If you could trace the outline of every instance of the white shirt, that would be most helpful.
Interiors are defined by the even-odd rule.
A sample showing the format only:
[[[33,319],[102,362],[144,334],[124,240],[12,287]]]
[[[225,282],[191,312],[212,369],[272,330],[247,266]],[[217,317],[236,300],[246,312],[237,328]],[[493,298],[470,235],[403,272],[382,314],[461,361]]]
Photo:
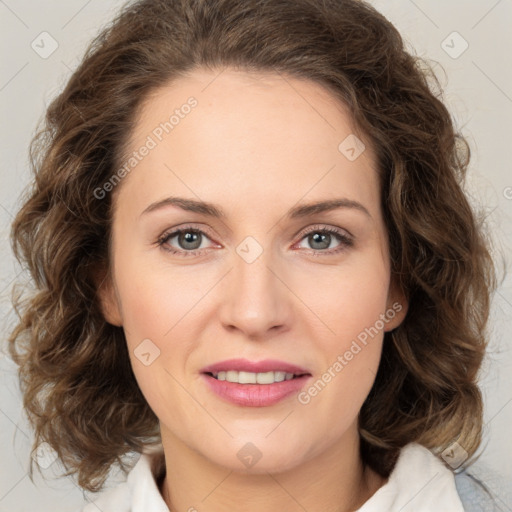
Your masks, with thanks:
[[[465,512],[456,489],[454,474],[443,462],[426,448],[416,443],[411,443],[401,449],[397,462],[386,483],[362,506],[355,512]],[[86,505],[82,512],[156,512],[170,512],[159,491],[156,480],[162,470],[163,452],[161,446],[156,450],[144,452],[128,475],[127,481],[107,490],[92,504]]]

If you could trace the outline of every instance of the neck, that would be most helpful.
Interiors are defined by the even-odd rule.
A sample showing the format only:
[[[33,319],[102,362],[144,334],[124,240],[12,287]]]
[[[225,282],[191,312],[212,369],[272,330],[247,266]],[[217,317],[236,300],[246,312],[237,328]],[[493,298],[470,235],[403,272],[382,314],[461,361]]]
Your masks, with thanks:
[[[197,452],[189,448],[167,432],[162,431],[166,468],[166,474],[162,484],[162,496],[171,512],[201,510],[207,508],[209,512],[219,512],[231,509],[247,512],[265,512],[271,510],[286,510],[290,512],[318,511],[329,512],[353,512],[361,506],[387,481],[369,468],[364,468],[359,453],[359,436],[356,443],[342,443],[292,469],[278,473],[263,472],[259,474],[237,471],[217,465]]]

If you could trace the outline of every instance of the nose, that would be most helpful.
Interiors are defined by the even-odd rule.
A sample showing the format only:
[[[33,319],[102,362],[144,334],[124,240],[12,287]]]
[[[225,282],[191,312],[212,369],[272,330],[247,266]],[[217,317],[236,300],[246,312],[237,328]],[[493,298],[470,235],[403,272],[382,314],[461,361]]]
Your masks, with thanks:
[[[235,252],[234,259],[234,266],[222,284],[222,303],[220,307],[220,318],[224,328],[229,331],[240,331],[245,337],[255,340],[261,340],[289,329],[291,324],[292,308],[291,302],[293,294],[286,284],[286,278],[279,265],[268,256],[265,250],[255,261],[248,263]]]

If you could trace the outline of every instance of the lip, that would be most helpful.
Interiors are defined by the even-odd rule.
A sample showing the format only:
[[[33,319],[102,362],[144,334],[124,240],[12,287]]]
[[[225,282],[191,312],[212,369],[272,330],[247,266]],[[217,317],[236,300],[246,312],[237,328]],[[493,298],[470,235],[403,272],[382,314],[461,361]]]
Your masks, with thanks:
[[[223,371],[227,371],[231,370],[236,371],[242,371],[256,373],[263,373],[273,371],[283,371],[287,373],[292,373],[296,375],[311,374],[308,370],[295,365],[283,361],[267,359],[257,362],[247,360],[247,359],[238,358],[236,359],[231,359],[212,364],[202,369],[200,373],[217,373]]]
[[[269,359],[256,362],[238,358],[223,361],[204,367],[201,371],[201,375],[209,389],[225,401],[241,406],[250,407],[260,407],[271,406],[300,391],[312,377],[311,373],[306,369],[293,364],[282,361]],[[230,370],[257,373],[263,373],[273,371],[280,371],[297,375],[292,379],[270,384],[241,384],[218,380],[211,374]]]
[[[246,407],[264,407],[273,405],[292,395],[300,393],[300,391],[312,377],[311,375],[305,375],[286,381],[277,382],[272,384],[241,384],[218,380],[209,374],[205,373],[200,376],[204,379],[206,385],[218,396],[224,400],[233,404]]]

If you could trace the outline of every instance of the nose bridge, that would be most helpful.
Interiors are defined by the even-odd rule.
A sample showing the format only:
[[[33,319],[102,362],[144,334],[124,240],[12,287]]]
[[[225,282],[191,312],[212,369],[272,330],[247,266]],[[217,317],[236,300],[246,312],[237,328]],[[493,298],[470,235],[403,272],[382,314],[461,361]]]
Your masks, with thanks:
[[[264,250],[262,245],[253,237],[247,237],[237,246],[233,261],[233,268],[229,275],[223,306],[222,320],[225,326],[235,327],[242,331],[249,336],[263,336],[268,330],[286,323],[289,305],[286,295],[286,288],[279,278],[278,264],[272,256],[272,249]]]

